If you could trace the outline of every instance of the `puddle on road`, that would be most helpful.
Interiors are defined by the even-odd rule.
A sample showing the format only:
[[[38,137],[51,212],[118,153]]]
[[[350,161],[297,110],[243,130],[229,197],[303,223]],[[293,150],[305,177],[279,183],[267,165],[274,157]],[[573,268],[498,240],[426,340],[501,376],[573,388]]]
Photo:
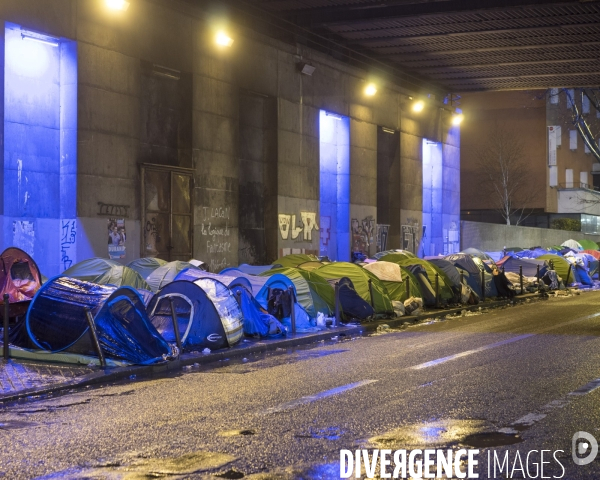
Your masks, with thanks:
[[[241,430],[231,430],[219,432],[219,436],[225,437],[244,436],[248,436],[255,435],[257,431],[250,429],[245,429]]]
[[[522,442],[523,440],[519,435],[510,433],[494,432],[483,432],[470,435],[464,438],[461,444],[469,447],[482,449],[487,448],[498,447],[516,444]]]
[[[224,467],[237,458],[224,453],[199,451],[176,457],[154,458],[142,459],[129,465],[119,466],[120,465],[83,468],[75,467],[41,477],[38,480],[52,480],[56,479],[71,480],[80,479],[101,480],[132,480],[152,478],[175,475],[188,475],[200,472],[206,472]],[[242,477],[221,477],[225,478],[244,478]]]
[[[215,477],[227,479],[240,479],[246,477],[243,473],[238,471],[234,469],[232,469],[222,473],[212,475]]]
[[[377,447],[388,448],[393,450],[400,449],[449,448],[457,446],[467,446],[475,448],[484,448],[497,447],[519,443],[523,440],[516,432],[499,432],[495,426],[483,420],[473,419],[446,419],[414,424],[399,428],[369,439],[368,443]]]

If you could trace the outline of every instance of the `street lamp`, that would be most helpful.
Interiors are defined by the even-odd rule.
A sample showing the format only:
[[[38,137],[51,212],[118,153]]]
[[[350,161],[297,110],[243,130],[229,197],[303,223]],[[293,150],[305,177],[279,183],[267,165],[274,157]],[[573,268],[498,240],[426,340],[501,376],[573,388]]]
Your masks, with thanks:
[[[464,119],[464,115],[462,114],[456,114],[452,116],[451,124],[455,126],[459,126],[462,122]]]
[[[124,0],[105,0],[105,2],[108,8],[115,10],[126,11],[128,8],[130,4],[128,1]]]
[[[377,93],[377,89],[375,85],[376,84],[371,83],[366,86],[364,91],[365,95],[369,96],[373,96]]]
[[[230,47],[233,43],[235,41],[224,32],[220,31],[216,33],[215,41],[218,45],[226,47]]]
[[[412,108],[413,112],[419,113],[420,112],[423,110],[425,105],[423,101],[422,100],[418,100],[413,103]]]

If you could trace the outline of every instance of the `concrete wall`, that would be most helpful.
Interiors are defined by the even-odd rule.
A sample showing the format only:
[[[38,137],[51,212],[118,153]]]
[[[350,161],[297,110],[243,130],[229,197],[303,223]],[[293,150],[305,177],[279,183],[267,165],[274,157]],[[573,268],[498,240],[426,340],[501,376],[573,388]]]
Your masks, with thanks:
[[[350,220],[356,220],[357,241],[367,243],[368,254],[375,252],[372,225],[377,223],[377,129],[382,126],[399,132],[399,160],[388,192],[394,199],[381,199],[393,207],[395,230],[386,247],[418,250],[422,228],[422,141],[424,137],[443,144],[444,167],[458,169],[459,136],[450,133],[449,112],[440,109],[439,99],[419,114],[411,113],[409,93],[393,83],[381,83],[374,98],[362,94],[369,74],[299,45],[286,44],[238,27],[232,29],[236,38],[231,49],[219,49],[214,45],[212,19],[186,2],[159,0],[133,2],[126,12],[109,12],[102,0],[46,0],[44,9],[39,8],[39,0],[5,0],[0,3],[0,19],[77,42],[78,67],[77,134],[77,194],[75,227],[66,224],[64,229],[76,228],[76,242],[63,246],[59,240],[45,240],[64,231],[61,224],[36,226],[36,244],[63,257],[76,261],[95,256],[107,256],[107,219],[116,217],[125,218],[127,233],[125,262],[143,253],[149,229],[142,216],[141,165],[146,164],[182,168],[193,173],[193,255],[216,270],[244,261],[269,262],[291,249],[318,253],[320,238],[328,233],[319,224],[319,112],[324,109],[350,118]],[[248,118],[243,95],[263,99],[263,126]],[[459,186],[451,174],[444,188],[444,209],[457,210]],[[296,65],[301,60],[317,67],[312,76],[300,75]],[[247,201],[254,195],[261,196],[258,215]],[[284,238],[285,225],[301,233]],[[12,243],[12,235],[5,235],[2,247]],[[176,76],[156,75],[157,67]],[[353,242],[352,225],[348,225],[348,236]],[[261,137],[262,147],[251,142]],[[262,132],[253,138],[253,127]],[[5,222],[5,233],[13,226]]]
[[[460,221],[461,235],[461,249],[472,247],[485,251],[499,251],[506,247],[520,247],[525,248],[537,246],[545,247],[555,245],[560,245],[567,240],[572,239],[576,240],[589,239],[595,242],[600,242],[600,235],[585,235],[580,232],[567,231],[528,227],[511,226],[478,222]]]

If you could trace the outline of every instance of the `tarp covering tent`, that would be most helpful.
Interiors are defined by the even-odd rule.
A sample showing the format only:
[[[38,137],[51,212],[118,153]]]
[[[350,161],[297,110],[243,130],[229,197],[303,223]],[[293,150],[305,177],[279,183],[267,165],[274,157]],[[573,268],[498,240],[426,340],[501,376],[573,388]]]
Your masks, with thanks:
[[[251,275],[260,275],[260,274],[273,268],[273,265],[263,265],[257,266],[246,264],[242,264],[237,267],[236,268],[244,273]]]
[[[31,300],[39,289],[42,283],[42,277],[38,267],[34,260],[25,252],[15,247],[11,247],[4,250],[0,256],[1,269],[0,272],[0,303],[4,303],[4,294],[9,294],[9,303],[14,303]]]
[[[252,285],[248,278],[241,276],[222,274],[216,274],[204,271],[194,268],[188,268],[179,272],[174,279],[174,281],[180,280],[195,281],[201,278],[213,278],[224,284],[231,289],[236,286],[243,286],[252,294]]]
[[[385,256],[389,254],[399,253],[412,258],[416,258],[417,256],[411,252],[407,250],[395,249],[391,249],[393,250],[388,250],[376,253],[372,258],[377,259],[375,260],[380,260]]]
[[[594,250],[598,250],[598,244],[595,242],[591,240],[587,239],[583,239],[578,241],[579,244],[585,249]]]
[[[153,364],[173,357],[176,353],[159,334],[149,320],[142,300],[137,292],[129,287],[104,286],[67,277],[62,276],[52,279],[43,285],[34,298],[27,313],[26,324],[28,335],[38,348],[54,352],[66,352],[78,354],[96,356],[90,337],[85,309],[89,308],[94,320],[100,344],[104,354],[108,358],[125,361],[134,364]]]
[[[523,250],[519,252],[514,253],[515,258],[525,258],[534,259],[546,254],[550,253],[548,251],[542,248],[538,247],[534,247],[534,248]]]
[[[143,279],[146,279],[153,271],[167,263],[167,261],[158,258],[150,257],[145,257],[134,260],[126,265],[130,268],[138,272]]]
[[[279,265],[283,267],[296,267],[302,263],[313,261],[320,261],[316,256],[308,254],[291,254],[279,258],[273,262],[273,265]]]
[[[364,264],[362,267],[369,271],[377,277],[387,289],[388,295],[391,300],[402,301],[409,297],[406,294],[406,287],[404,282],[402,269],[397,263],[382,261],[374,261],[376,262]],[[414,289],[411,284],[410,288],[416,291],[414,296],[420,296],[420,290],[416,282],[414,282]],[[409,278],[409,276],[405,270],[404,273],[404,278]]]
[[[152,291],[157,292],[166,285],[174,280],[178,273],[182,271],[182,270],[194,268],[204,272],[188,262],[178,261],[173,261],[165,264],[156,269],[148,276],[146,280]]]
[[[367,302],[371,303],[371,299],[369,287],[369,279],[372,283],[373,297],[373,304],[375,312],[380,314],[393,312],[393,307],[386,288],[376,276],[361,266],[347,262],[334,262],[323,266],[318,269],[314,270],[314,272],[328,280],[335,279],[339,279],[343,277],[348,277],[352,282],[357,293]]]
[[[584,247],[578,242],[572,239],[569,239],[561,244],[561,246],[570,248],[576,251],[579,251],[584,250]]]
[[[235,296],[243,315],[243,330],[245,335],[265,337],[268,336],[278,336],[286,333],[284,327],[277,319],[266,312],[256,300],[250,291],[246,288],[239,285],[230,288]]]
[[[289,278],[295,284],[297,302],[306,310],[310,317],[316,318],[319,311],[328,316],[333,314],[335,298],[334,290],[330,284],[325,279],[314,272],[302,270],[299,268],[277,268],[263,273],[262,276],[271,276],[279,274],[283,275]]]
[[[498,269],[504,269],[505,273],[511,272],[514,273],[520,273],[520,267],[522,267],[522,272],[525,277],[535,277],[537,274],[537,268],[540,267],[540,278],[542,278],[550,266],[547,261],[539,258],[535,259],[530,259],[526,258],[520,259],[516,257],[512,257],[507,255],[497,263]]]
[[[91,258],[78,263],[65,270],[62,275],[84,281],[102,285],[127,286],[138,289],[150,290],[150,287],[137,271],[122,265],[115,261],[103,258]]]
[[[243,335],[243,317],[241,309],[231,291],[223,284],[216,279],[204,278],[193,282],[182,280],[174,281],[168,284],[155,295],[147,309],[148,313],[153,324],[160,333],[166,340],[171,342],[175,340],[170,299],[172,299],[176,314],[183,348],[193,347],[199,349],[208,348],[212,350],[232,346],[239,342]]]
[[[586,253],[583,251],[574,255],[575,257],[580,260],[590,277],[592,277],[598,272],[598,268],[599,264],[598,260],[592,255]]]

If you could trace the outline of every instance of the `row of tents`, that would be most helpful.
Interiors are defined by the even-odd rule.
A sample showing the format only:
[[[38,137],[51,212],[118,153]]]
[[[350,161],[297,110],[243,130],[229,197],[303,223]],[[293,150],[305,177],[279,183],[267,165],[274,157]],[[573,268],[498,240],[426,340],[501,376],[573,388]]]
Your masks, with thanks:
[[[537,255],[540,249],[522,249],[487,253],[472,249],[450,255],[420,259],[408,251],[394,250],[379,253],[362,263],[332,262],[305,254],[287,255],[266,266],[242,265],[215,273],[205,271],[202,262],[168,262],[154,258],[143,258],[126,265],[102,258],[89,259],[74,265],[59,276],[45,281],[31,257],[19,249],[9,248],[0,255],[0,293],[16,311],[27,311],[24,315],[16,315],[10,330],[11,354],[28,358],[94,363],[99,355],[90,330],[93,326],[102,351],[111,364],[150,364],[176,358],[181,348],[188,351],[212,350],[233,346],[246,335],[264,337],[284,334],[294,326],[298,332],[320,329],[337,320],[347,322],[401,314],[404,303],[419,297],[426,307],[476,302],[480,299],[507,295],[505,288],[522,283],[518,273],[522,271],[525,285],[539,284],[548,271],[553,271],[567,284],[597,277],[599,253],[591,254],[564,247]],[[590,255],[585,264],[581,255]],[[26,309],[15,308],[26,303]]]

